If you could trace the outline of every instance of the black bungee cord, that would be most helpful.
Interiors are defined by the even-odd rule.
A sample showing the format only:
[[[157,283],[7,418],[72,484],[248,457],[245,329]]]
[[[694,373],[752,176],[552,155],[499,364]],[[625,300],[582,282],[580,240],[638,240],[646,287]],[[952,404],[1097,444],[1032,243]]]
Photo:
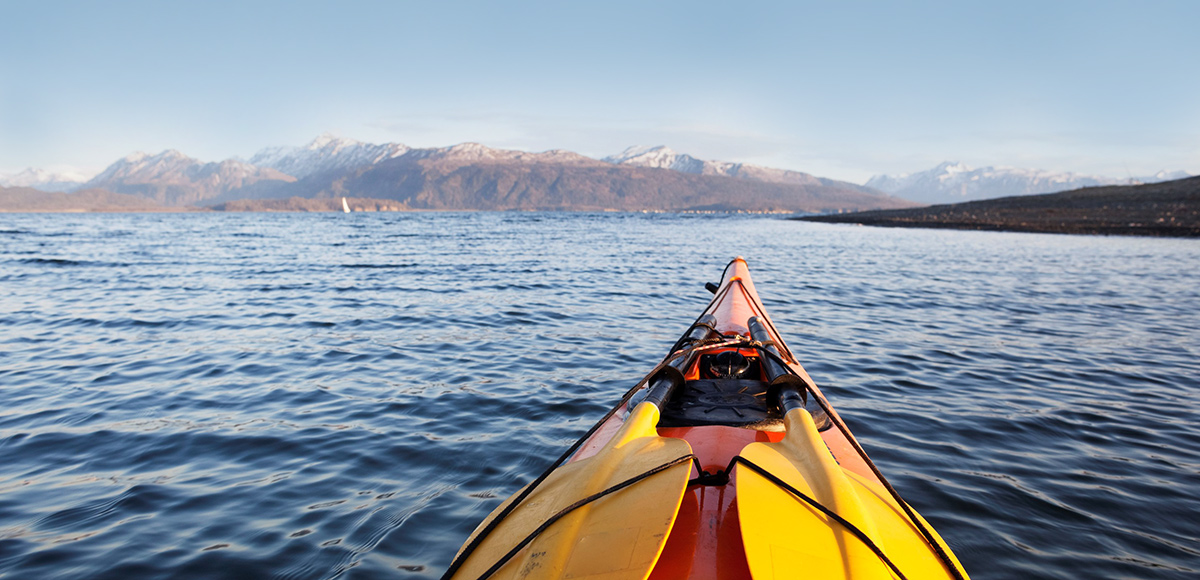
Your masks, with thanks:
[[[790,363],[796,361],[790,350],[782,341],[754,341],[737,333],[731,337],[717,332],[713,325],[701,323],[709,311],[732,287],[732,282],[717,293],[664,359],[636,384],[596,423],[537,478],[523,489],[517,496],[464,546],[440,579],[450,580],[487,536],[551,474],[576,452],[588,439],[638,392],[674,360],[700,352],[720,348],[756,348],[759,353],[777,360],[791,374],[799,378],[821,408],[848,441],[931,547],[956,580],[966,580],[965,576],[908,505],[880,471],[812,383],[793,369]],[[691,459],[699,475],[687,485],[720,485],[727,481],[734,464],[740,463],[800,500],[808,504],[840,524],[865,545],[902,580],[908,580],[870,537],[850,522],[763,468],[739,455],[734,457],[724,472],[710,474],[702,470],[695,455],[689,453],[580,500],[558,512],[527,536],[480,576],[478,580],[485,580],[501,568],[541,533],[563,517],[579,508]],[[689,334],[698,327],[708,328],[717,335],[683,347]],[[760,301],[753,298],[752,303],[775,337],[779,335]],[[791,362],[765,348],[770,345],[783,348]],[[733,262],[731,261],[722,274],[722,280]]]

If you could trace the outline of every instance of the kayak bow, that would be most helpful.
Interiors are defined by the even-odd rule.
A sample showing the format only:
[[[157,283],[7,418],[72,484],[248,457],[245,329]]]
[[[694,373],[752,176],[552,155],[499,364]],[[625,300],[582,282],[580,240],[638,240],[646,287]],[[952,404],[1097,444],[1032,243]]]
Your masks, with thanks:
[[[779,336],[759,300],[744,260],[739,257],[727,266],[711,303],[660,364],[543,474],[498,507],[470,536],[442,580],[522,579],[655,580],[688,579],[761,580],[804,578],[839,579],[968,578],[960,563],[929,524],[904,502],[880,473]]]

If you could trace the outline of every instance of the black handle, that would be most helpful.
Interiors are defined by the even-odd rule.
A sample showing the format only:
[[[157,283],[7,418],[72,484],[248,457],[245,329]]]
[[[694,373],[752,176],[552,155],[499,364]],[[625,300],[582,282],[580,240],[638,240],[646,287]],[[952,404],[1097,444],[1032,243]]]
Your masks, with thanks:
[[[651,402],[660,408],[669,400],[676,389],[683,385],[685,381],[683,371],[689,367],[695,357],[694,353],[687,356],[677,357],[660,370],[649,382],[650,386],[645,401]],[[671,355],[682,349],[687,348],[707,339],[716,332],[716,317],[711,314],[705,314],[697,320],[677,342],[671,351]]]
[[[798,406],[803,407],[806,403],[807,389],[804,381],[778,360],[779,350],[774,344],[758,347],[770,353],[763,352],[761,358],[764,373],[769,384],[768,395],[768,401],[777,401],[783,415],[792,410],[784,404],[791,404],[793,399],[798,399]],[[771,338],[758,316],[751,316],[747,323],[752,339],[761,343],[770,342]]]
[[[648,393],[644,401],[652,403],[661,410],[663,406],[670,398],[676,389],[683,385],[685,381],[684,376],[680,370],[669,365],[664,367],[651,379]]]
[[[806,400],[801,391],[797,390],[793,385],[788,387],[779,389],[777,396],[778,405],[784,415],[796,408],[805,408],[806,404]]]

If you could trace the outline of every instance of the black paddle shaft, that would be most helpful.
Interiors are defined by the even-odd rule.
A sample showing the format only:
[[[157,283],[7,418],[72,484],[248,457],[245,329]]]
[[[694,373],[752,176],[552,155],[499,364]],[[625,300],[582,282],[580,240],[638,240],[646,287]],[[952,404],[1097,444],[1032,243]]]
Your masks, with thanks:
[[[765,345],[758,347],[762,352],[760,357],[766,380],[770,385],[768,393],[768,401],[777,402],[782,414],[786,415],[789,410],[796,407],[805,407],[807,391],[804,381],[780,361],[780,352],[773,342],[762,321],[758,316],[751,316],[747,323],[752,340]]]
[[[677,357],[661,369],[650,381],[650,388],[645,400],[651,402],[660,408],[668,401],[675,390],[685,382],[683,371],[693,362],[694,354]],[[709,338],[715,332],[716,318],[709,313],[697,320],[676,344],[673,354],[680,349],[690,347]]]

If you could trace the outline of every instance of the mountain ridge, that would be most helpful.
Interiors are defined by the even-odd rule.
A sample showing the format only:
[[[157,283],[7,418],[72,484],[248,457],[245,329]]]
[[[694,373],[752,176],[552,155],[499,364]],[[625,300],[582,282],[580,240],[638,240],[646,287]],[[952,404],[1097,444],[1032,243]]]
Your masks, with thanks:
[[[875,190],[869,187],[844,181],[818,177],[804,172],[780,169],[744,163],[734,162],[701,160],[690,155],[678,153],[663,144],[656,146],[632,146],[618,154],[602,158],[606,162],[621,165],[668,169],[684,173],[703,175],[717,175],[773,183],[787,183],[801,185],[828,185],[860,190],[865,192]]]
[[[93,174],[76,170],[52,170],[29,167],[17,173],[6,175],[0,175],[0,187],[26,187],[49,192],[66,192],[79,189],[81,185],[91,178]]]
[[[227,201],[240,196],[254,198],[280,194],[282,183],[310,180],[338,180],[346,173],[392,159],[459,158],[478,163],[550,163],[607,164],[668,170],[695,175],[722,176],[768,183],[785,183],[809,187],[824,186],[894,197],[927,204],[945,203],[1068,190],[1079,187],[1134,183],[1151,183],[1187,177],[1189,173],[1160,171],[1154,175],[1127,179],[1000,166],[970,167],[958,162],[944,162],[930,170],[908,174],[872,176],[864,185],[794,171],[736,162],[703,160],[664,146],[632,146],[619,153],[596,159],[558,148],[538,153],[490,148],[473,141],[445,147],[416,148],[400,143],[371,144],[326,133],[301,146],[264,147],[247,159],[236,157],[217,162],[200,162],[170,148],[156,155],[135,153],[122,158],[99,173],[28,168],[18,173],[0,174],[0,186],[23,187],[64,192],[100,187],[145,196],[169,204],[208,203],[214,200]],[[172,171],[144,171],[139,179],[128,169],[120,175],[114,165],[143,163],[150,159],[183,161]]]
[[[295,182],[295,178],[273,169],[260,167],[235,159],[206,163],[187,156],[176,150],[170,149],[155,155],[136,152],[117,161],[84,184],[81,189],[103,189],[117,193],[137,195],[167,206],[193,205],[227,192],[245,189],[264,181]]]
[[[806,187],[787,184],[757,182],[721,176],[701,176],[653,168],[625,167],[573,156],[560,163],[533,162],[521,164],[502,162],[477,163],[455,157],[412,159],[401,157],[351,172],[321,189],[304,191],[301,196],[316,198],[347,195],[351,192],[371,192],[371,197],[397,200],[414,209],[481,209],[504,210],[528,209],[740,211],[834,211],[866,206],[908,207],[915,204],[877,194],[821,185]]]
[[[153,155],[137,152],[122,158],[83,185],[143,197],[168,206],[225,204],[239,200],[351,197],[387,200],[412,209],[512,210],[531,209],[693,210],[813,212],[913,206],[910,202],[858,185],[794,172],[717,161],[722,170],[689,172],[637,163],[600,160],[562,149],[534,152],[492,148],[472,142],[437,148],[414,148],[398,143],[377,145],[323,134],[304,146],[265,148],[247,160],[233,158],[218,162],[201,162],[173,149]]]

